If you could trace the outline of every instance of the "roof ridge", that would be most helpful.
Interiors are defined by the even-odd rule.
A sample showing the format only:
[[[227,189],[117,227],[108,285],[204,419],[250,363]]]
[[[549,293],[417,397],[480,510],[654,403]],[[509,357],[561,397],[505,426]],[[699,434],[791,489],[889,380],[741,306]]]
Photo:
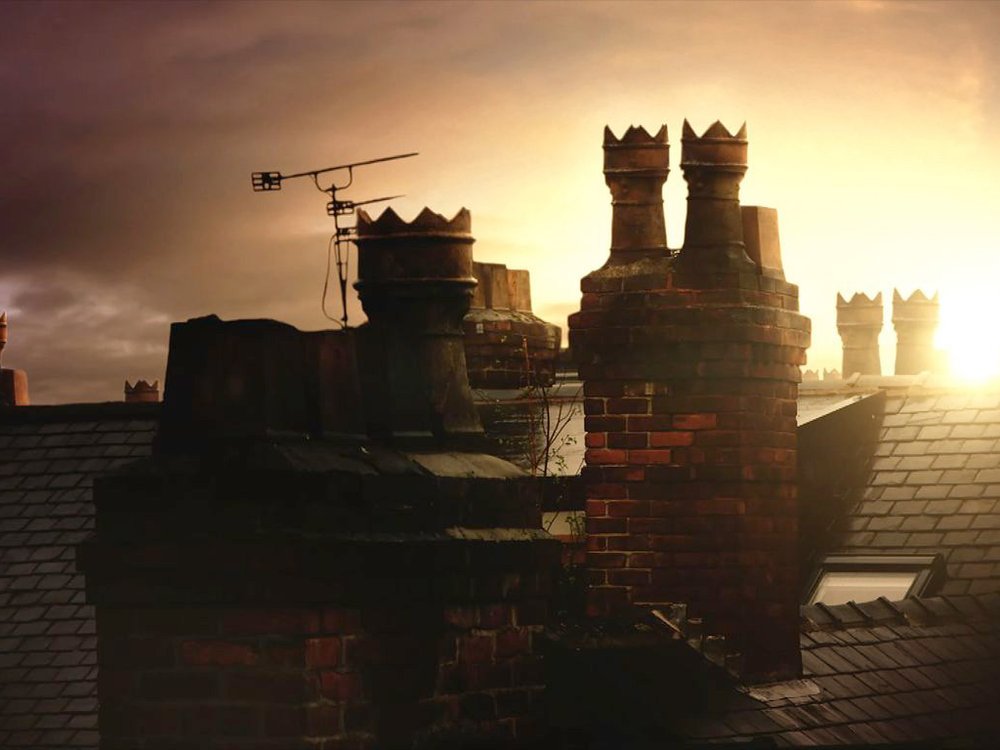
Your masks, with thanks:
[[[110,402],[77,403],[50,405],[34,405],[10,407],[0,407],[0,426],[22,424],[87,421],[98,419],[159,419],[162,402],[134,402],[114,401]]]

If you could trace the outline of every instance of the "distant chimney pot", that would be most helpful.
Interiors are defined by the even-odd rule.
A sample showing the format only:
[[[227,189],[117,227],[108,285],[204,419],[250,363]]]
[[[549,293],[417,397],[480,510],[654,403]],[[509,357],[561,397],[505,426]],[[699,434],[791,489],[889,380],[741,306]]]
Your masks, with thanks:
[[[0,370],[0,406],[25,406],[30,404],[27,373],[22,370],[4,368]],[[0,314],[0,354],[1,356],[8,340],[8,323],[6,310]]]
[[[503,264],[474,262],[472,272],[478,281],[469,312],[462,321],[465,333],[465,355],[470,386],[476,389],[510,389],[552,385],[555,378],[555,367],[561,336],[560,328],[532,314],[529,271],[509,269]]]
[[[2,353],[7,343],[8,331],[7,313],[4,310],[0,315],[0,361],[2,361]]]
[[[894,288],[892,321],[897,335],[897,343],[895,373],[899,375],[910,375],[928,371],[936,371],[938,359],[932,343],[939,319],[939,298],[936,292],[932,297],[928,297],[920,290],[916,290],[910,297],[905,299]]]
[[[126,379],[124,387],[124,401],[127,403],[155,403],[159,401],[159,380],[154,380],[152,384],[144,380],[139,380],[133,385]]]
[[[872,298],[860,293],[855,293],[848,302],[839,292],[837,296],[837,327],[843,343],[842,371],[845,377],[857,372],[862,375],[881,375],[881,368],[878,338],[883,324],[883,307],[881,291]]]

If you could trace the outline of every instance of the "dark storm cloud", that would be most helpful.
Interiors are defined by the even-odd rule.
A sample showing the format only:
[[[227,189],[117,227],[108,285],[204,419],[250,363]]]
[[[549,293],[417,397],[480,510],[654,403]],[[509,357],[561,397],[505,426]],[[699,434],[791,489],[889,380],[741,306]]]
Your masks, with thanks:
[[[124,378],[162,378],[168,333],[168,318],[163,313],[157,314],[142,300],[141,290],[124,286],[90,285],[84,278],[59,274],[43,277],[37,282],[23,283],[10,299],[10,341],[20,361],[29,360],[39,364],[29,373],[29,391],[36,402],[38,393],[45,394],[44,401],[63,402],[80,400],[81,392],[90,395],[92,399],[120,400]]]

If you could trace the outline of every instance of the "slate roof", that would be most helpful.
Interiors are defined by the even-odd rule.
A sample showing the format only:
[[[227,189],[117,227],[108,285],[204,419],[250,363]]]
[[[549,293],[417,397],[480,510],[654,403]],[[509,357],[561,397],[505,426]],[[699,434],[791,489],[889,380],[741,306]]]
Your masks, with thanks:
[[[941,554],[946,564],[946,579],[937,593],[948,595],[1000,592],[1000,392],[910,389],[902,394],[888,391],[877,442],[872,448],[871,466],[855,507],[845,518],[830,551],[849,554]]]
[[[803,681],[753,687],[730,702],[730,708],[708,719],[694,720],[685,732],[692,739],[707,742],[732,742],[754,738],[780,746],[847,746],[883,743],[936,747],[941,745],[920,743],[948,740],[948,747],[994,747],[1000,721],[1000,595],[913,598],[894,604],[881,600],[862,605],[812,606],[802,608],[802,635]]]
[[[84,581],[75,568],[75,546],[93,529],[92,479],[138,456],[148,455],[159,415],[159,404],[107,404],[25,407],[0,411],[0,748],[97,748],[97,719],[95,629],[92,608],[84,604]]]
[[[829,551],[865,554],[942,554],[948,574],[939,598],[803,609],[802,650],[807,693],[777,690],[767,701],[742,694],[714,719],[691,728],[695,741],[733,741],[752,737],[781,745],[901,743],[990,732],[998,727],[1000,656],[1000,393],[947,391],[912,384],[887,390],[866,473]],[[75,545],[92,529],[92,478],[149,453],[160,405],[114,403],[0,410],[0,748],[97,747],[96,660],[92,609],[83,603],[83,581],[74,568]],[[819,422],[859,400],[843,387],[837,395],[816,402],[807,422]]]

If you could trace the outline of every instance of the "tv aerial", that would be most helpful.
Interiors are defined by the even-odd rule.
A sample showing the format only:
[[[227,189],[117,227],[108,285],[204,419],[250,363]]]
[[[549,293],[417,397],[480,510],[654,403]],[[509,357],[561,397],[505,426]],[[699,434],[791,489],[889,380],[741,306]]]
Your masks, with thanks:
[[[251,179],[254,192],[281,191],[283,181],[306,177],[311,178],[316,188],[331,197],[326,206],[327,215],[334,219],[334,231],[328,244],[327,263],[321,306],[324,316],[346,329],[348,320],[347,305],[347,283],[349,268],[349,245],[357,239],[356,225],[341,226],[341,221],[347,217],[354,216],[356,207],[391,200],[404,196],[398,195],[381,197],[358,201],[338,199],[337,193],[348,188],[353,184],[354,168],[417,156],[417,151],[361,161],[287,175],[274,171],[252,173]],[[343,315],[339,320],[331,316],[327,311],[326,303],[330,278],[331,254],[335,259]],[[338,185],[335,179],[327,188],[320,185],[319,176],[328,173],[346,171],[346,182]]]

